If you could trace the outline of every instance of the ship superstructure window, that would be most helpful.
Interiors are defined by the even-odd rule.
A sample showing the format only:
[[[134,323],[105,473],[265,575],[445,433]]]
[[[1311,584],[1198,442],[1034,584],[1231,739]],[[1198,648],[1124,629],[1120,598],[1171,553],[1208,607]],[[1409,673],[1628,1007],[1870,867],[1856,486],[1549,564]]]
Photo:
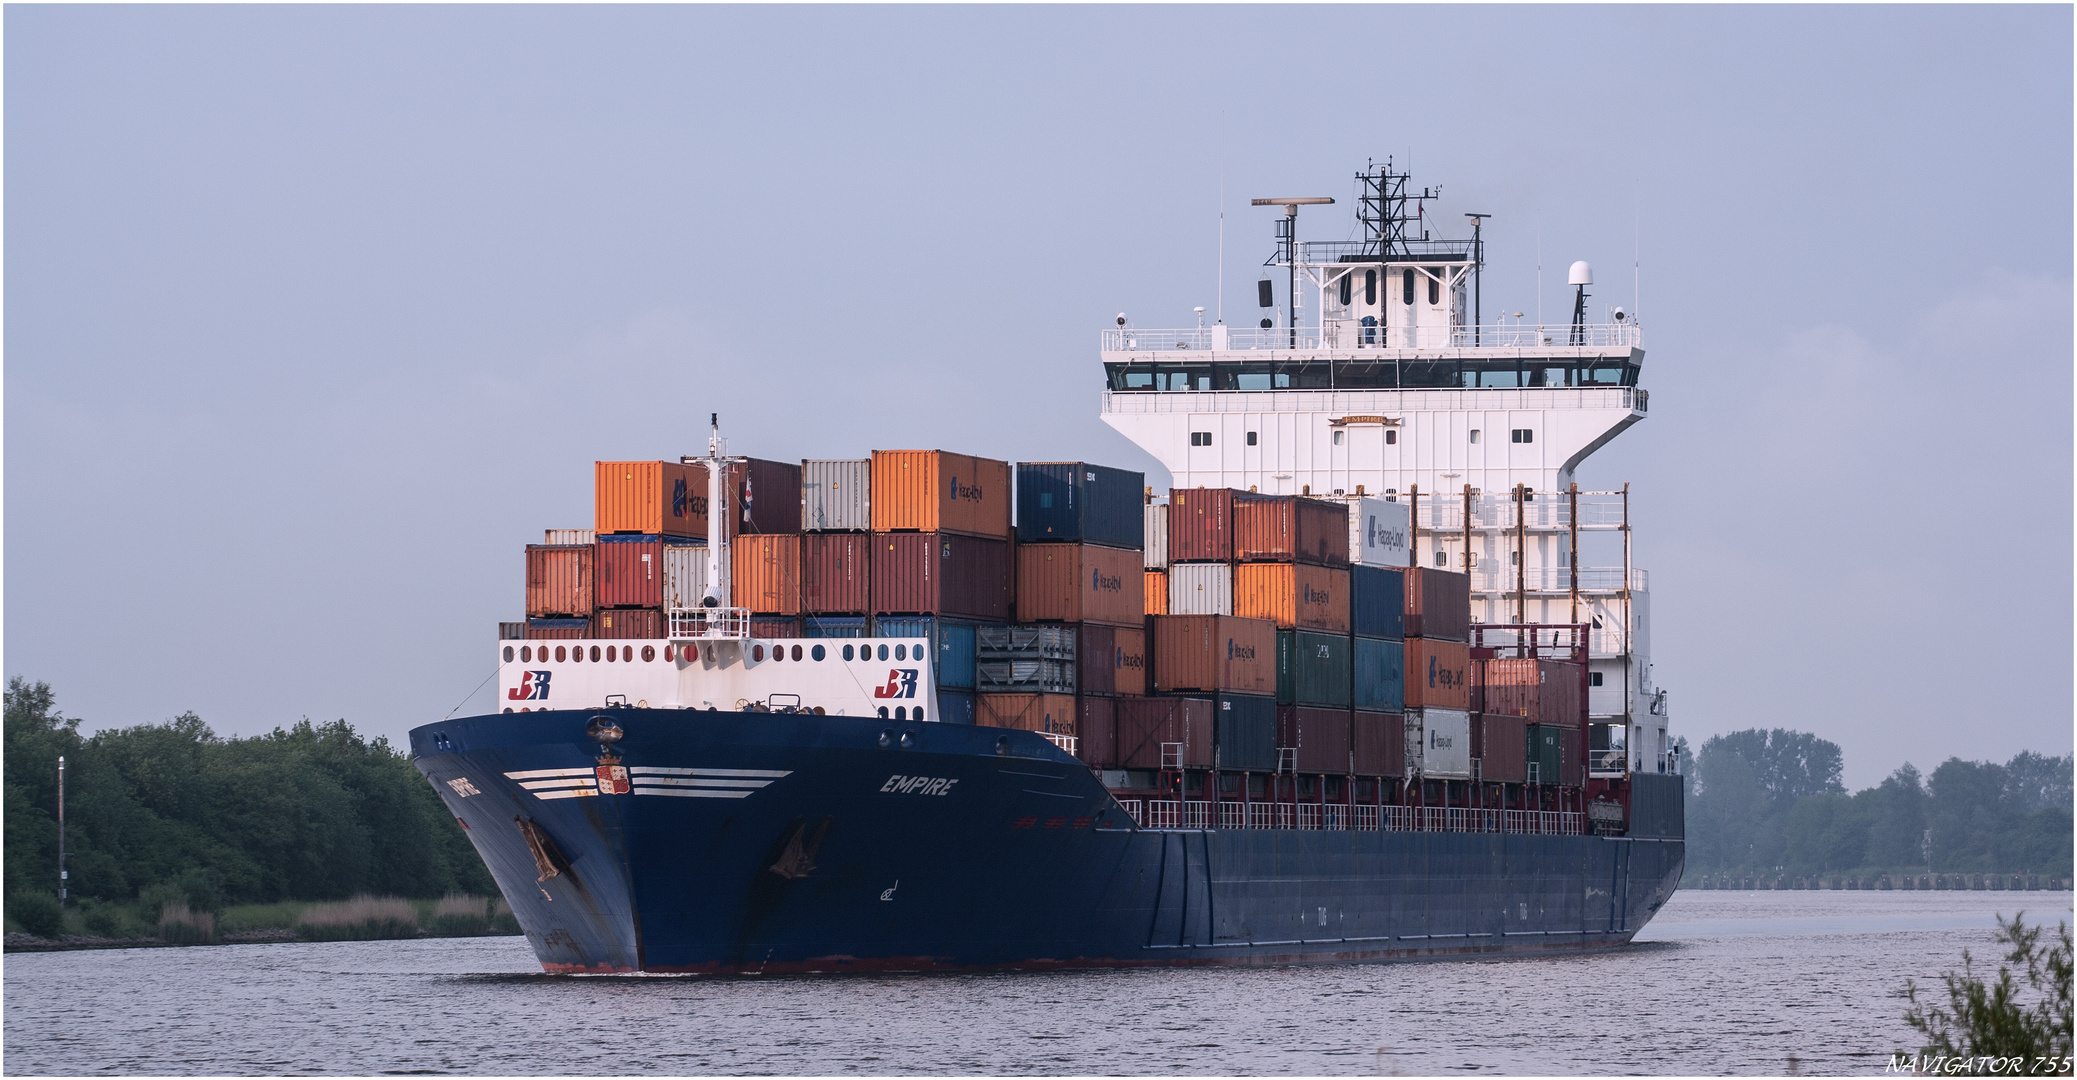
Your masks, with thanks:
[[[1438,279],[1431,277],[1428,280],[1428,302],[1431,306],[1439,304],[1440,300],[1440,283]]]
[[[1341,279],[1339,290],[1340,305],[1347,306],[1351,303],[1353,282],[1351,276],[1345,274]]]
[[[824,646],[818,644],[812,647],[811,656],[813,660],[819,662],[824,660],[826,655],[826,651]]]
[[[1344,440],[1343,437],[1345,433],[1341,430],[1337,430],[1332,433],[1332,441],[1334,445],[1342,445]]]
[[[1598,671],[1589,672],[1589,686],[1603,686],[1603,673]]]
[[[1478,444],[1481,440],[1480,438],[1481,434],[1480,429],[1470,429],[1469,434],[1469,442],[1473,444]]]
[[[1448,560],[1446,551],[1439,549],[1434,552],[1435,564],[1438,567],[1447,567]]]
[[[1511,429],[1511,442],[1518,444],[1534,443],[1534,434],[1533,429]]]
[[[1366,270],[1364,274],[1365,284],[1365,305],[1375,306],[1377,302],[1377,272],[1373,270]]]
[[[854,659],[854,647],[850,645],[844,645],[842,652],[842,658],[846,661],[850,661]]]
[[[1398,431],[1392,429],[1388,429],[1384,432],[1386,445],[1391,445],[1396,444]]]
[[[1208,431],[1204,432],[1190,432],[1191,438],[1190,445],[1195,446],[1208,446],[1212,445],[1212,434]]]
[[[1249,446],[1254,446],[1258,444],[1258,432],[1252,431],[1247,431],[1245,438],[1245,443]]]
[[[1403,271],[1402,298],[1403,304],[1410,306],[1415,303],[1415,271],[1410,268]]]

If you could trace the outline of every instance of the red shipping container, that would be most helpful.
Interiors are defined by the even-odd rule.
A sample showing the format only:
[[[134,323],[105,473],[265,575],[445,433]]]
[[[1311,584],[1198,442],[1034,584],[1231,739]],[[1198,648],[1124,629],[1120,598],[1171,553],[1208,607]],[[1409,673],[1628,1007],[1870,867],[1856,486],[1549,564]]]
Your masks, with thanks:
[[[1575,725],[1583,721],[1582,675],[1583,664],[1539,659],[1511,658],[1486,660],[1478,662],[1479,678],[1474,690],[1475,708],[1490,714],[1504,714],[1525,718],[1527,722]]]
[[[594,546],[597,606],[602,607],[637,607],[662,608],[664,580],[662,536],[602,536]]]
[[[864,614],[870,611],[870,564],[871,540],[868,535],[856,533],[814,533],[802,537],[802,609],[809,614]]]
[[[1006,540],[1010,535],[1010,472],[1008,463],[937,450],[872,451],[870,520],[874,532],[901,531],[942,532]]]
[[[1470,702],[1469,683],[1471,669],[1468,644],[1454,641],[1409,638],[1405,641],[1404,704],[1407,709],[1432,708],[1468,710]]]
[[[1016,546],[1016,614],[1018,622],[1046,622],[1097,623],[1115,626],[1138,626],[1145,618],[1142,582],[1142,555],[1138,551],[1085,544],[1043,543]]]
[[[1346,775],[1353,771],[1351,756],[1351,714],[1348,710],[1280,705],[1277,709],[1277,746],[1295,750],[1295,767],[1298,772]]]
[[[1518,716],[1474,713],[1471,720],[1472,754],[1481,760],[1480,777],[1488,782],[1526,783],[1527,742],[1526,738],[1527,722]]]
[[[1151,665],[1147,634],[1143,627],[1113,629],[1112,680],[1115,693],[1121,696],[1142,696],[1150,691],[1148,676]]]
[[[760,639],[786,639],[802,637],[799,618],[776,616],[754,617],[749,620],[749,637]]]
[[[1168,587],[1167,572],[1163,570],[1144,570],[1142,579],[1143,583],[1143,602],[1145,614],[1150,615],[1167,614]]]
[[[527,626],[525,637],[530,640],[578,640],[587,638],[590,632],[588,619],[584,625],[569,627],[548,627],[536,626],[530,621]]]
[[[1358,712],[1352,713],[1352,753],[1355,771],[1358,775],[1399,777],[1405,775],[1404,718],[1401,713]]]
[[[1182,691],[1226,691],[1254,695],[1273,695],[1276,691],[1276,629],[1273,622],[1216,615],[1168,615],[1153,618],[1154,689],[1159,693]]]
[[[1405,607],[1405,633],[1409,638],[1418,637],[1468,642],[1470,623],[1470,580],[1467,574],[1422,567],[1407,568],[1404,585]]]
[[[559,616],[570,617],[590,616],[594,606],[594,552],[591,546],[562,546],[528,545],[525,550],[526,576],[526,611],[529,617]]]
[[[1583,786],[1583,771],[1584,765],[1582,733],[1578,727],[1566,726],[1560,728],[1560,777],[1558,783],[1562,786],[1578,787]]]
[[[1189,489],[1171,489],[1168,510],[1168,558],[1170,562],[1211,561],[1231,561],[1233,557],[1233,517],[1236,492],[1229,489],[1193,488]]]
[[[1118,766],[1115,709],[1115,699],[1104,697],[1084,697],[1079,699],[1077,729],[1077,756],[1084,763],[1094,768],[1113,768]]]
[[[1037,732],[1048,732],[1070,736],[1076,735],[1077,701],[1073,695],[1053,694],[990,694],[976,694],[975,724],[985,726]]]
[[[667,637],[664,613],[659,609],[609,609],[594,613],[590,623],[590,636],[595,639],[649,639],[660,640]]]
[[[800,566],[802,538],[798,535],[747,535],[738,537],[731,547],[731,586],[733,606],[749,609],[754,614],[797,616],[801,610]]]
[[[737,487],[737,528],[741,534],[788,534],[801,532],[801,465],[793,463],[751,458],[738,467],[740,478]]]
[[[1209,699],[1176,697],[1116,698],[1117,744],[1119,761],[1124,767],[1136,769],[1157,769],[1162,767],[1162,747],[1164,743],[1180,744],[1182,766],[1189,768],[1209,768],[1213,762],[1215,704]]]
[[[1007,621],[1010,605],[1010,549],[1007,541],[940,533],[872,533],[871,573],[873,614],[935,615],[989,621]]]
[[[1301,497],[1244,494],[1235,496],[1232,505],[1232,545],[1237,561],[1300,562],[1343,567],[1349,564],[1349,530],[1346,505]]]
[[[1084,695],[1112,696],[1116,694],[1114,655],[1117,628],[1096,624],[1084,624],[1076,630],[1076,675],[1079,692]]]

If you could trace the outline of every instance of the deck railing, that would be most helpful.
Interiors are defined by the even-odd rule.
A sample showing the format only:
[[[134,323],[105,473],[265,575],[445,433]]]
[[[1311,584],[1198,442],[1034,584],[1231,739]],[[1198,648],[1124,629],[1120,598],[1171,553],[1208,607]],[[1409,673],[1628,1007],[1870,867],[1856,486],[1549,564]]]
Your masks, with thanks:
[[[1144,829],[1282,829],[1420,832],[1473,832],[1542,835],[1584,835],[1584,814],[1571,812],[1303,803],[1244,803],[1228,801],[1119,799],[1118,804]]]
[[[1448,327],[1405,326],[1363,327],[1357,322],[1334,321],[1322,326],[1270,327],[1111,328],[1101,331],[1102,351],[1155,353],[1290,350],[1325,350],[1484,348],[1530,349],[1634,347],[1642,344],[1641,326],[1633,322],[1597,323],[1575,328],[1569,324],[1545,325],[1512,323]]]

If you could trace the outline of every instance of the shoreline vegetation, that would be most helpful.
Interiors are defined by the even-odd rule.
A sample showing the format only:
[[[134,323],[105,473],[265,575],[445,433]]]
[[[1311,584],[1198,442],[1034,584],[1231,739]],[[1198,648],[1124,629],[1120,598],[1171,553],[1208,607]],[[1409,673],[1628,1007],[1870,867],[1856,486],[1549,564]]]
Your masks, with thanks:
[[[181,900],[164,901],[155,913],[143,902],[115,903],[87,900],[65,910],[56,933],[41,935],[19,930],[11,919],[4,939],[6,951],[42,951],[83,948],[114,948],[519,935],[521,931],[508,905],[500,898],[453,894],[436,899],[422,900],[364,895],[337,902],[285,902],[228,906],[219,912],[196,910]]]

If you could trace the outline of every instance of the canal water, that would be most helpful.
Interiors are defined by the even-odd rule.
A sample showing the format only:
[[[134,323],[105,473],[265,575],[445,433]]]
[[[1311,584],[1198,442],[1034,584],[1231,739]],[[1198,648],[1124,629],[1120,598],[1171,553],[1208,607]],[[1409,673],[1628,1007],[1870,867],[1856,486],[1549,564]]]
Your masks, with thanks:
[[[1841,1074],[1881,1072],[1890,1052],[1917,1047],[1904,1021],[1906,977],[1935,985],[1966,949],[1995,960],[1995,916],[2026,907],[2030,920],[2071,919],[2070,892],[1679,892],[1630,947],[1578,957],[1290,968],[819,977],[560,977],[541,974],[523,938],[264,945],[8,954],[4,968],[4,1065],[7,1075],[336,1073],[595,1074],[1241,1074],[1414,1075],[1449,1073]]]

